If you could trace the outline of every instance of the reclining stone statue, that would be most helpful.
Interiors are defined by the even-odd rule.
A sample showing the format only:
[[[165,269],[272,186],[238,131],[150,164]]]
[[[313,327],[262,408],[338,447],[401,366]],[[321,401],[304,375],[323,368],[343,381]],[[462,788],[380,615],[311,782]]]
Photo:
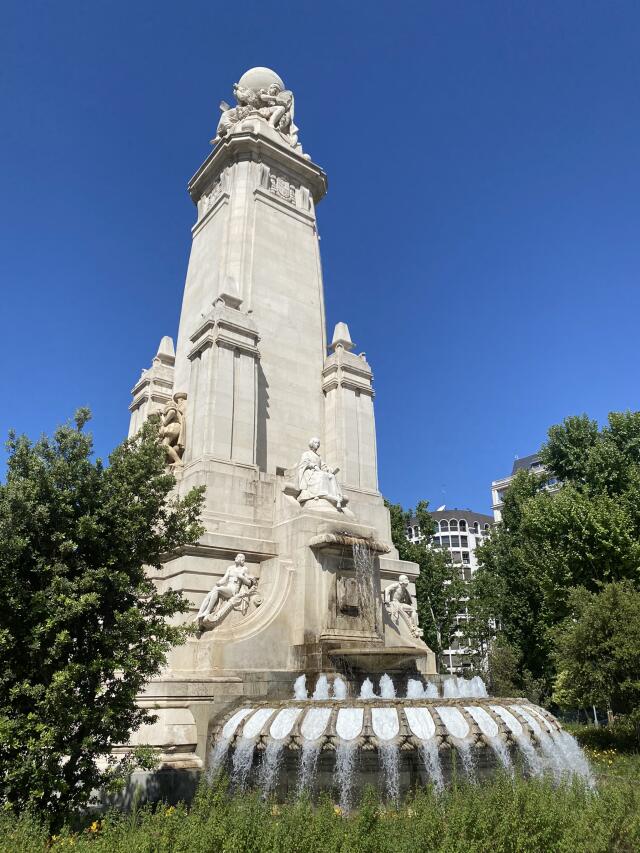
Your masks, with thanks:
[[[249,605],[249,598],[257,585],[258,579],[247,572],[245,565],[245,554],[238,553],[233,565],[228,567],[223,576],[216,583],[204,599],[196,618],[199,628],[213,627],[224,619],[231,610],[240,610],[244,615]]]

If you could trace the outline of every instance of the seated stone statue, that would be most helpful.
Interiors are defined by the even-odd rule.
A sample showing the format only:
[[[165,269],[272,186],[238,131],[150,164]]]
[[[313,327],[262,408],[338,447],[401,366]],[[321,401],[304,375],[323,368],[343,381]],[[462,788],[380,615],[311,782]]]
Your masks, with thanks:
[[[298,486],[300,493],[297,499],[302,504],[310,500],[325,499],[340,509],[345,501],[335,476],[339,469],[330,469],[322,460],[318,452],[320,445],[320,438],[314,437],[309,442],[309,449],[302,454],[298,467]]]
[[[197,622],[200,629],[204,626],[207,619],[216,622],[220,622],[229,611],[248,601],[248,594],[257,584],[257,578],[246,571],[245,564],[245,554],[238,553],[233,566],[228,567],[223,577],[219,579],[203,601],[197,616]],[[221,602],[228,602],[228,606],[222,614],[220,606]]]
[[[418,624],[418,615],[408,588],[410,582],[408,576],[403,574],[399,576],[398,581],[391,584],[384,589],[384,598],[385,606],[393,622],[397,625],[403,621],[413,637],[421,637],[423,633]]]

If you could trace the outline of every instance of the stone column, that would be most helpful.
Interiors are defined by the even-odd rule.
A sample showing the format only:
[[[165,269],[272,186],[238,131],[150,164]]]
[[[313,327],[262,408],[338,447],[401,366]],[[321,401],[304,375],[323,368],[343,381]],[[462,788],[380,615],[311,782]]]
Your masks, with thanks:
[[[324,434],[324,406],[319,380],[326,351],[323,289],[315,211],[315,206],[326,193],[326,177],[321,169],[284,141],[265,119],[257,115],[242,121],[217,147],[189,183],[189,192],[198,209],[185,287],[176,353],[175,390],[187,390],[191,400],[192,370],[202,373],[206,357],[195,367],[193,334],[220,294],[230,308],[229,296],[246,317],[254,317],[261,338],[258,383],[258,452],[254,459],[260,470],[274,475],[278,467],[287,468],[312,434]],[[219,366],[208,387],[221,399],[207,403],[215,437],[208,436],[207,451],[229,458],[231,443],[246,446],[254,414],[249,405],[236,409],[243,396],[237,390],[247,384],[250,368],[243,357],[218,352]],[[235,401],[233,437],[226,416],[232,397]],[[202,419],[202,399],[194,412]],[[201,450],[194,448],[188,455],[194,459]]]
[[[378,492],[375,424],[373,404],[372,372],[363,354],[356,355],[350,351],[354,348],[346,323],[337,323],[330,348],[331,354],[326,358],[323,373],[323,389],[325,396],[325,430],[326,458],[337,461],[340,470],[339,479],[345,486],[370,492]]]
[[[150,368],[143,371],[138,381],[132,390],[133,400],[129,407],[131,413],[128,437],[135,435],[149,415],[162,411],[165,403],[172,397],[175,357],[174,345],[171,337],[165,335],[160,342],[157,353]]]

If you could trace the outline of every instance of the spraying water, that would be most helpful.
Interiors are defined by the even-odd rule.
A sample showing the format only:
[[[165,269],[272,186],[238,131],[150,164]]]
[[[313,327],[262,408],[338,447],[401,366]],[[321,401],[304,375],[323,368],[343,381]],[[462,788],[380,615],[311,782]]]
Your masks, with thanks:
[[[396,695],[395,687],[391,678],[385,673],[380,679],[379,685],[380,691],[380,695],[382,699],[394,699]]]
[[[409,679],[407,684],[406,699],[418,699],[423,698],[425,694],[425,690],[423,685],[421,681],[414,679]]]
[[[424,698],[438,698],[439,696],[438,688],[436,684],[429,682],[427,682],[424,693]]]
[[[318,677],[312,698],[315,700],[329,700],[329,683],[326,675],[322,674]]]
[[[333,695],[336,700],[345,700],[347,697],[347,686],[344,680],[340,676],[336,676],[333,683]]]
[[[241,738],[235,748],[233,756],[232,782],[238,790],[243,791],[246,786],[253,761],[253,757],[255,745],[255,739],[249,738]]]
[[[360,699],[367,700],[376,698],[373,688],[373,682],[367,677],[363,682],[361,686],[360,695]]]
[[[345,815],[350,812],[352,804],[352,795],[356,750],[356,743],[349,741],[341,741],[338,745],[336,751],[335,777],[339,790],[339,802],[341,810]]]
[[[306,675],[302,674],[295,680],[294,685],[294,698],[297,700],[306,700],[308,697],[308,692],[306,686]]]
[[[263,794],[263,798],[267,798],[275,786],[283,754],[284,744],[284,740],[269,740],[266,748],[263,754],[258,776],[258,782]]]
[[[488,698],[486,686],[480,677],[476,676],[471,679],[467,679],[455,676],[446,679],[443,686],[443,697],[448,698]]]
[[[320,743],[305,740],[302,748],[298,776],[298,795],[311,790],[313,786],[313,782],[317,771],[317,765],[320,752]]]
[[[438,743],[434,737],[422,742],[421,750],[423,761],[428,774],[438,794],[444,790],[444,781],[442,771]]]
[[[398,747],[395,743],[387,742],[383,742],[378,747],[380,760],[382,765],[386,792],[390,802],[397,803],[399,799],[399,751]]]

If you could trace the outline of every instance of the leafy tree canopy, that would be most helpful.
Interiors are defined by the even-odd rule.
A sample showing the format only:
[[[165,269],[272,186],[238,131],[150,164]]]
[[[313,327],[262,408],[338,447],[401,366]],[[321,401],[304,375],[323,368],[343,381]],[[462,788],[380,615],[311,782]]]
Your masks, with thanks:
[[[629,713],[640,706],[640,593],[628,580],[607,584],[596,594],[581,588],[573,590],[569,597],[570,615],[554,629],[555,647],[555,659],[558,671],[554,696],[558,703],[567,706],[597,706],[615,713]]]
[[[460,608],[460,600],[465,594],[465,584],[461,577],[460,568],[453,565],[448,551],[430,547],[435,530],[435,524],[428,510],[428,501],[420,501],[415,510],[404,510],[400,505],[387,503],[390,512],[393,543],[398,551],[400,559],[417,563],[421,571],[416,581],[416,591],[419,622],[424,634],[424,640],[437,656],[448,646],[453,632],[456,628],[455,617]],[[420,542],[412,542],[407,539],[406,530],[413,518],[417,519],[422,537]]]
[[[586,416],[571,417],[550,429],[540,457],[548,470],[561,480],[562,486],[555,494],[546,489],[546,476],[519,471],[505,494],[502,523],[477,553],[481,566],[473,581],[470,608],[480,620],[493,618],[504,641],[516,651],[523,679],[542,679],[549,691],[554,673],[551,628],[566,618],[572,610],[572,591],[576,586],[595,593],[605,584],[627,580],[636,585],[640,579],[640,412],[610,413],[607,426],[601,428]]]
[[[0,798],[18,811],[28,806],[46,815],[56,825],[75,807],[87,802],[93,789],[109,784],[115,770],[99,765],[97,757],[108,755],[114,745],[127,743],[130,733],[153,717],[134,700],[146,681],[158,673],[171,646],[184,641],[185,628],[170,625],[167,619],[188,609],[182,594],[171,590],[159,592],[144,567],[160,567],[161,555],[198,539],[202,490],[194,490],[181,499],[171,495],[176,480],[165,471],[164,454],[157,440],[157,423],[147,422],[139,434],[113,450],[108,467],[93,459],[92,437],[82,430],[90,413],[79,409],[74,422],[35,442],[11,434],[6,482],[0,488]]]

